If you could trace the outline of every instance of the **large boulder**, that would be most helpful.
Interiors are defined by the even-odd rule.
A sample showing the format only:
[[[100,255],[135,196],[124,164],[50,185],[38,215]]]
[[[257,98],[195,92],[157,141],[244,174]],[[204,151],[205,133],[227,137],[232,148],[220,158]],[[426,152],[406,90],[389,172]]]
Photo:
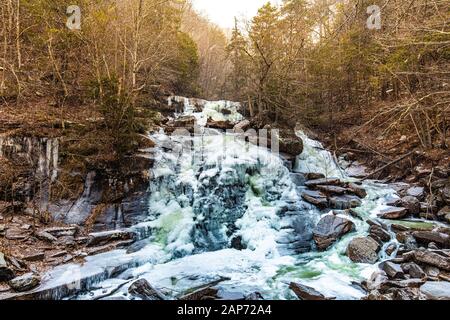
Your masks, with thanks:
[[[356,238],[352,240],[349,244],[347,248],[347,255],[353,262],[360,263],[365,263],[374,264],[378,259],[378,252],[380,249],[380,245],[376,241],[369,237],[359,237],[361,238]]]
[[[28,291],[33,289],[39,285],[41,280],[40,277],[32,273],[28,273],[21,276],[15,278],[9,281],[9,284],[12,289],[18,292],[23,292]]]
[[[319,250],[326,250],[330,246],[338,239],[347,233],[354,230],[355,226],[353,222],[347,219],[339,217],[335,215],[327,215],[320,220],[313,233],[314,240]]]
[[[450,300],[450,282],[435,282],[429,281],[420,287],[420,290],[428,299],[433,300]]]

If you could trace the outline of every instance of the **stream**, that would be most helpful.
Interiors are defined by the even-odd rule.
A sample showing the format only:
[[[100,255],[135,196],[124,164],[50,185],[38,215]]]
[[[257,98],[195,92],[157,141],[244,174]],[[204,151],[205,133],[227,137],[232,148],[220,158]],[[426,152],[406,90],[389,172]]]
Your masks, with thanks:
[[[107,295],[109,299],[129,299],[128,289],[134,279],[145,279],[169,297],[175,298],[187,290],[223,277],[228,279],[217,285],[223,298],[240,298],[257,291],[266,299],[297,299],[289,287],[290,281],[297,281],[314,288],[326,296],[341,299],[359,299],[366,294],[355,284],[369,277],[375,269],[375,265],[353,263],[345,254],[348,243],[355,237],[367,235],[369,226],[365,221],[385,208],[387,200],[397,197],[394,190],[385,185],[371,181],[362,183],[368,195],[355,210],[363,220],[346,215],[356,226],[356,231],[346,235],[326,251],[318,252],[312,243],[312,230],[323,215],[331,214],[331,210],[321,210],[301,199],[304,188],[298,180],[298,173],[314,172],[348,181],[354,181],[336,163],[332,155],[318,142],[309,138],[301,130],[296,133],[304,141],[304,150],[295,160],[292,170],[287,167],[282,157],[268,149],[247,142],[236,134],[205,128],[206,120],[239,122],[244,117],[238,112],[239,104],[225,101],[205,102],[201,112],[187,98],[171,97],[168,104],[178,102],[185,106],[175,116],[195,116],[201,134],[170,136],[161,131],[150,136],[157,143],[155,148],[145,151],[155,159],[155,165],[150,170],[151,177],[148,219],[132,227],[138,236],[138,241],[129,249],[123,249],[87,257],[81,266],[75,264],[59,266],[46,275],[45,284],[48,288],[60,288],[48,292],[52,298],[81,299],[95,299]],[[63,283],[72,285],[60,289]]]

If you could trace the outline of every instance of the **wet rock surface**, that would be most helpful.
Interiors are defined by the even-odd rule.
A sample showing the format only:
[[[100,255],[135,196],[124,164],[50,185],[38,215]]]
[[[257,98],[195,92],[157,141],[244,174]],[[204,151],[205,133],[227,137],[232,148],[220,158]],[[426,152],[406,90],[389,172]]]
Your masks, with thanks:
[[[347,255],[353,262],[362,263],[367,263],[374,264],[378,259],[378,253],[380,249],[380,245],[376,241],[369,237],[363,237],[359,238],[354,238],[349,244],[347,248]]]
[[[328,298],[313,288],[307,286],[299,283],[291,282],[293,283],[290,283],[289,287],[296,295],[300,300],[315,301],[329,300],[333,300],[334,298],[332,297]]]
[[[335,215],[327,215],[321,219],[316,227],[313,232],[314,236],[314,240],[319,250],[325,250],[335,242],[341,237],[346,234],[354,230],[355,226],[353,222],[347,219],[339,217]]]
[[[383,219],[390,219],[392,220],[404,218],[408,213],[408,210],[405,208],[390,207],[385,209],[384,209],[380,212],[379,217]]]
[[[327,208],[341,210],[350,209],[359,207],[362,203],[361,199],[365,198],[367,195],[366,191],[359,185],[355,183],[347,183],[335,178],[324,178],[319,175],[305,175],[307,180],[304,184],[307,189],[303,191],[302,196],[303,199],[321,209],[325,209]],[[307,178],[316,178],[309,180]]]

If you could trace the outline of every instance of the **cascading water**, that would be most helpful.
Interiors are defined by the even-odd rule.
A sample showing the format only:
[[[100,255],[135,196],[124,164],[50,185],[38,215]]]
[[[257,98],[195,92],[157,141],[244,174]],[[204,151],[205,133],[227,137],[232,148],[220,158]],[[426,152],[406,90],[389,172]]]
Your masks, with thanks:
[[[345,254],[346,247],[353,237],[367,234],[368,225],[364,221],[349,217],[356,226],[356,231],[344,237],[326,252],[317,252],[312,246],[312,230],[323,214],[329,214],[301,200],[303,188],[284,164],[282,159],[268,149],[251,144],[236,135],[203,128],[200,135],[169,136],[161,132],[151,136],[158,146],[154,149],[155,162],[151,178],[148,220],[132,228],[147,245],[136,252],[127,254],[126,250],[118,250],[88,258],[79,273],[95,275],[96,288],[84,287],[85,293],[78,295],[76,299],[92,299],[123,285],[110,298],[128,298],[129,279],[144,278],[157,288],[163,288],[168,296],[175,297],[180,293],[219,277],[230,278],[218,284],[221,290],[246,294],[257,291],[266,299],[295,299],[288,287],[290,281],[299,281],[315,288],[324,294],[342,299],[357,299],[365,294],[351,283],[369,277],[375,266],[353,263]],[[303,153],[297,157],[293,172],[315,172],[351,181],[340,169],[332,156],[317,142],[298,132],[305,145]],[[216,102],[194,101],[203,105],[200,111],[188,98],[174,97],[168,103],[183,103],[184,114],[193,115],[203,127],[209,117],[216,121],[237,121],[243,118],[238,112],[239,104],[222,101]],[[395,193],[385,185],[366,182],[364,186],[369,194],[356,210],[363,219],[374,216]],[[62,274],[67,266],[60,266],[53,274]],[[60,276],[50,277],[49,283],[61,281]],[[120,264],[121,273],[116,272]]]

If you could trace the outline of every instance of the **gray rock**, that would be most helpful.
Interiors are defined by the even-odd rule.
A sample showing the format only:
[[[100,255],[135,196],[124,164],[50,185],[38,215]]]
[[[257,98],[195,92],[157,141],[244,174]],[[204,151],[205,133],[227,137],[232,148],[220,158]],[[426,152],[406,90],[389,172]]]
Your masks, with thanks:
[[[329,199],[329,204],[331,208],[336,209],[343,210],[355,208],[361,206],[361,201],[357,196],[349,195],[343,195],[339,196],[334,196]]]
[[[309,190],[305,190],[302,194],[302,196],[303,200],[316,206],[319,208],[323,209],[328,207],[328,201],[326,197],[323,193],[316,191]]]
[[[233,130],[237,133],[244,131],[244,132],[250,128],[251,124],[252,123],[248,120],[243,120],[234,126]]]
[[[75,236],[76,232],[78,231],[78,227],[72,226],[74,227],[57,227],[44,229],[43,232],[45,232],[50,234],[55,237],[70,236]]]
[[[406,196],[401,199],[401,205],[405,208],[407,209],[410,214],[415,215],[419,214],[421,210],[421,206],[420,202],[417,198],[410,196]]]
[[[424,199],[425,195],[425,191],[423,187],[410,187],[406,192],[407,195],[418,199],[421,201]]]
[[[420,266],[415,263],[411,262],[410,263],[406,263],[402,265],[402,270],[406,273],[407,273],[413,278],[424,279],[422,278],[426,277],[426,274]]]
[[[418,243],[427,245],[431,243],[436,243],[439,247],[444,248],[450,248],[450,236],[447,234],[439,232],[429,231],[415,231],[417,232],[413,232],[413,236],[416,240]]]
[[[374,290],[369,293],[369,294],[365,299],[365,300],[374,301],[388,301],[393,300],[393,294],[391,293],[387,294],[383,294],[378,290]]]
[[[363,282],[363,286],[366,291],[369,291],[377,289],[381,286],[381,284],[389,280],[385,272],[381,270],[375,270],[377,271],[373,272],[371,276],[367,282],[365,281]]]
[[[280,151],[288,154],[297,155],[301,154],[303,151],[303,143],[302,139],[298,137],[292,129],[287,129],[285,130],[280,130],[278,135],[279,149]]]
[[[410,233],[406,232],[400,232],[396,234],[396,238],[400,243],[404,244],[404,247],[408,250],[413,250],[418,248],[418,245],[415,239]]]
[[[289,286],[289,287],[297,296],[300,300],[318,301],[327,300],[331,300],[335,298],[328,298],[313,288],[297,283],[291,282]]]
[[[87,245],[88,246],[94,246],[103,245],[110,242],[116,241],[129,240],[134,240],[136,235],[132,232],[131,231],[117,230],[111,230],[113,231],[109,231],[93,233],[89,234],[89,239]]]
[[[75,244],[75,240],[74,236],[63,236],[59,238],[57,242],[59,244],[63,244],[65,246],[73,246]]]
[[[376,225],[372,225],[369,229],[370,236],[375,240],[381,244],[381,243],[385,243],[391,240],[391,235],[385,230],[380,226]]]
[[[177,128],[191,128],[195,126],[196,122],[196,118],[193,116],[183,116],[171,121],[170,121],[166,124],[168,127]]]
[[[384,261],[386,262],[381,263],[379,267],[381,270],[385,271],[389,278],[393,279],[397,278],[401,278],[404,277],[404,272],[401,267],[400,265],[394,263],[389,261]]]
[[[381,284],[380,288],[382,291],[386,291],[391,289],[392,288],[419,288],[426,281],[419,279],[407,279],[405,280],[389,280]]]
[[[143,300],[167,300],[167,298],[158,290],[153,287],[147,280],[143,279],[140,279],[136,281],[129,287],[128,292],[132,295],[137,297]]]
[[[14,271],[10,268],[8,266],[6,262],[4,254],[1,251],[0,254],[0,282],[7,281],[8,281],[14,278]]]
[[[409,211],[405,208],[389,207],[380,212],[379,216],[384,219],[400,219],[406,216],[408,212]]]
[[[346,193],[347,189],[339,186],[327,185],[318,185],[316,188],[320,191],[326,194],[331,195],[342,195]]]
[[[362,187],[358,185],[355,183],[349,183],[347,187],[349,192],[350,192],[356,195],[361,198],[365,198],[367,195],[367,194],[366,190]]]
[[[314,240],[316,243],[319,250],[326,250],[330,246],[338,239],[350,231],[354,230],[355,226],[353,222],[347,219],[342,218],[335,215],[327,215],[320,220],[313,233]]]
[[[434,278],[438,278],[440,274],[440,272],[439,268],[432,266],[426,266],[424,269],[424,271],[428,277]]]
[[[391,256],[395,251],[397,249],[397,245],[393,243],[391,244],[390,244],[386,247],[385,252],[388,256]]]
[[[41,280],[40,277],[32,273],[28,273],[21,276],[15,278],[9,281],[9,286],[10,284],[11,288],[18,292],[23,292],[28,291],[33,289],[39,285]]]
[[[420,287],[420,290],[428,299],[433,300],[450,300],[450,282],[433,282],[429,281]]]
[[[376,241],[369,237],[363,237],[359,238],[354,238],[349,244],[347,248],[347,255],[353,262],[360,263],[365,263],[374,264],[378,259],[378,252],[380,248],[379,244]]]
[[[429,250],[417,250],[412,252],[413,259],[417,262],[426,264],[448,271],[450,271],[450,257],[446,257],[436,253],[428,251]]]

